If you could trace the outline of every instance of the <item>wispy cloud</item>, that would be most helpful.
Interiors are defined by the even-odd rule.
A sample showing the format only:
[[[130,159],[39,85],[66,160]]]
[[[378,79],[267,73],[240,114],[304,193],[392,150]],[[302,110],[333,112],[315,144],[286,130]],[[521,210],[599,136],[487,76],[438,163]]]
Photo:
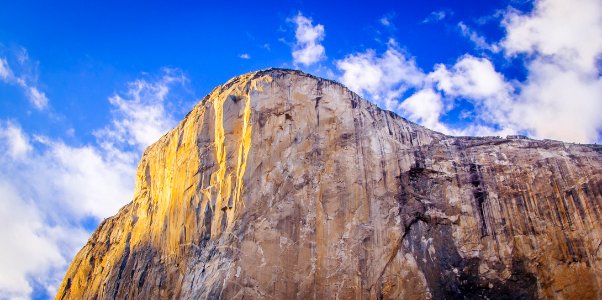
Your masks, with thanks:
[[[467,38],[474,44],[477,49],[482,50],[487,50],[496,53],[500,51],[499,46],[495,44],[491,44],[486,41],[485,37],[479,34],[473,29],[468,26],[463,22],[459,22],[458,27],[462,35]]]
[[[31,103],[35,108],[39,110],[43,110],[48,105],[48,101],[49,101],[45,94],[45,93],[39,91],[37,87],[32,86],[28,86],[25,84],[21,86],[25,89],[27,96]]]
[[[295,23],[296,28],[295,33],[296,41],[293,47],[292,55],[294,64],[301,64],[306,66],[310,66],[323,60],[326,58],[325,49],[321,43],[325,36],[324,26],[320,24],[314,26],[312,20],[299,13],[298,15],[288,21]]]
[[[48,105],[49,100],[44,92],[40,91],[37,86],[37,75],[36,70],[28,65],[32,64],[36,64],[29,61],[29,57],[25,49],[21,48],[18,50],[9,52],[14,58],[14,62],[19,65],[23,72],[16,72],[9,64],[8,56],[0,56],[0,80],[7,84],[15,85],[20,87],[26,97],[36,110],[44,110]],[[33,72],[33,74],[27,74]]]
[[[0,78],[4,81],[8,81],[10,77],[11,78],[13,77],[12,72],[12,71],[8,65],[6,58],[1,57],[0,60]]]
[[[393,19],[394,19],[396,14],[394,12],[390,12],[383,16],[379,19],[380,24],[384,26],[385,27],[395,30],[395,26],[393,23]]]
[[[388,16],[384,16],[379,20],[381,24],[385,26],[389,26],[391,25],[391,21]]]
[[[124,93],[117,93],[110,97],[109,101],[113,107],[112,111],[114,118],[110,125],[94,133],[105,147],[120,147],[133,146],[140,151],[160,137],[175,125],[176,121],[166,108],[170,88],[176,85],[183,85],[189,80],[179,71],[165,68],[162,76],[152,81],[141,79],[128,83],[128,90]]]
[[[422,23],[426,24],[427,23],[436,23],[441,21],[447,17],[452,15],[454,14],[452,10],[446,9],[441,9],[443,10],[439,10],[431,12],[425,19],[423,19]]]
[[[243,53],[239,55],[239,58],[247,60],[251,58],[249,54],[245,53]]]

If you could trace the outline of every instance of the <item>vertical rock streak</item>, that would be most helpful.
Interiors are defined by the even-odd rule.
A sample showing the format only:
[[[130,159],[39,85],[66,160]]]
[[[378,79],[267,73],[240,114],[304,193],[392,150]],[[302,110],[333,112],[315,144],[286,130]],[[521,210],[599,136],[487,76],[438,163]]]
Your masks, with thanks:
[[[238,207],[244,204],[242,193],[244,186],[243,178],[246,170],[248,155],[251,148],[252,126],[250,122],[251,112],[251,92],[262,92],[261,84],[271,81],[269,77],[261,79],[254,78],[254,73],[245,76],[241,76],[238,83],[230,86],[212,97],[214,99],[212,104],[215,116],[214,125],[214,142],[217,170],[211,174],[210,187],[200,187],[206,191],[204,195],[208,198],[214,211],[211,222],[211,237],[216,238],[223,231],[230,228],[234,222]],[[234,133],[236,139],[241,141],[237,144],[227,145],[224,127],[224,106],[227,101],[239,102],[244,100],[244,107],[241,116],[236,116],[242,123],[240,131]],[[237,149],[235,165],[231,165],[233,158],[228,159],[228,148]],[[224,223],[223,217],[227,218]]]
[[[214,137],[214,141],[216,160],[218,167],[217,171],[211,175],[209,190],[209,200],[214,211],[211,229],[211,237],[214,238],[222,231],[221,224],[223,216],[223,211],[227,209],[227,203],[224,204],[224,198],[228,199],[231,191],[231,173],[226,178],[227,167],[225,138],[223,124],[223,106],[228,97],[224,95],[219,95],[213,102],[213,106],[215,117],[214,125],[215,129]]]

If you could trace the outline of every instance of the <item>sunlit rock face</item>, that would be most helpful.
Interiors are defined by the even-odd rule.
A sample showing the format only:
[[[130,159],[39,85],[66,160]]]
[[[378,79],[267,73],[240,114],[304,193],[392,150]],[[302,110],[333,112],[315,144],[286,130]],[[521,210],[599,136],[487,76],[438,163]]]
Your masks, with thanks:
[[[296,71],[273,69],[238,76],[207,95],[179,125],[146,150],[138,167],[134,199],[113,217],[104,221],[71,263],[56,299],[156,299],[161,298],[208,299],[369,299],[388,298],[417,299],[486,298],[598,299],[602,297],[601,211],[602,207],[602,147],[519,138],[482,138],[452,137],[428,130],[369,103],[337,83]]]

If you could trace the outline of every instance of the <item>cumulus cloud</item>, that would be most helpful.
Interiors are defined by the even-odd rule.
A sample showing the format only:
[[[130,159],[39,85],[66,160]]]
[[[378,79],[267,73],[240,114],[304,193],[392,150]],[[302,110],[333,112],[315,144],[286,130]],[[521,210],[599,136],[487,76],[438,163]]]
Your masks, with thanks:
[[[443,64],[436,65],[435,70],[428,77],[435,82],[438,89],[443,91],[450,95],[459,96],[467,96],[471,98],[486,100],[497,96],[499,92],[504,92],[507,87],[507,84],[502,75],[496,72],[494,66],[489,60],[482,58],[477,58],[470,55],[466,55],[459,60],[449,69]]]
[[[515,10],[509,10],[506,14],[502,23],[508,33],[500,43],[508,55],[527,54],[541,56],[551,59],[556,63],[561,64],[565,67],[574,67],[586,72],[596,72],[598,68],[597,64],[602,50],[602,2],[595,0],[577,0],[573,1],[553,0],[539,0],[531,13],[525,14]]]
[[[439,121],[441,116],[445,111],[444,104],[440,94],[429,88],[418,91],[415,93],[400,104],[399,107],[409,119],[431,129],[443,132],[449,132],[449,129]]]
[[[602,109],[602,81],[599,62],[602,54],[602,2],[595,0],[578,0],[569,2],[557,0],[539,0],[530,14],[524,14],[511,9],[506,13],[503,24],[508,34],[500,43],[508,56],[526,55],[527,81],[520,84],[521,92],[518,96],[514,116],[532,135],[542,138],[553,138],[571,141],[588,142],[599,140],[599,133],[602,128],[602,118],[599,113]]]
[[[174,70],[165,69],[160,77],[153,80],[137,80],[128,84],[125,92],[115,94],[108,99],[113,107],[111,123],[97,132],[96,143],[74,146],[61,140],[25,132],[15,121],[0,121],[0,205],[0,237],[5,243],[0,252],[0,293],[8,298],[27,298],[31,294],[33,283],[45,287],[49,295],[54,295],[68,264],[90,234],[85,227],[92,220],[101,220],[117,212],[119,208],[131,200],[137,163],[143,149],[176,124],[168,106],[173,87],[186,83],[186,77]]]
[[[241,55],[240,53],[239,58],[247,60],[251,58],[249,54],[245,53],[242,54]]]
[[[488,59],[465,55],[452,66],[438,65],[426,77],[424,84],[427,89],[419,91],[400,103],[401,112],[411,120],[436,130],[455,135],[503,135],[527,132],[536,138],[553,138],[569,141],[584,142],[595,141],[601,124],[599,113],[602,109],[602,103],[599,99],[602,94],[602,83],[599,79],[578,77],[572,72],[564,72],[552,64],[545,63],[538,65],[539,59],[529,65],[529,79],[523,83],[512,83],[499,73]],[[472,104],[474,113],[470,125],[463,128],[451,128],[439,120],[454,105],[458,99],[464,99]],[[430,89],[440,93],[443,105]]]
[[[513,109],[514,121],[520,124],[534,136],[540,138],[550,138],[568,141],[581,142],[600,142],[600,131],[602,127],[602,80],[600,76],[567,69],[556,63],[542,59],[536,59],[528,65],[529,75],[527,81],[521,85],[521,91]]]
[[[423,86],[409,97],[400,101],[399,112],[411,120],[427,127],[444,133],[456,135],[496,135],[513,133],[513,126],[509,119],[513,89],[512,85],[508,84],[501,73],[496,72],[492,63],[486,59],[465,55],[450,67],[442,64],[436,65],[433,71],[424,75]],[[441,121],[441,118],[455,106],[458,99],[465,99],[472,104],[474,112],[470,125],[462,128],[453,128]],[[504,129],[495,128],[500,124],[504,124]]]
[[[292,22],[296,25],[296,29],[295,33],[296,41],[294,45],[292,54],[294,63],[309,66],[321,61],[326,58],[325,53],[325,49],[321,44],[322,39],[323,41],[325,35],[324,26],[320,24],[314,26],[312,20],[299,13],[297,16],[290,20]]]
[[[415,61],[402,53],[396,46],[395,41],[391,40],[388,44],[388,49],[381,55],[377,55],[374,50],[369,49],[364,52],[349,55],[340,60],[336,61],[336,65],[341,74],[338,80],[353,90],[388,109],[394,110],[398,107],[397,98],[401,96],[407,89],[421,85],[424,78],[423,72],[417,67]]]
[[[461,58],[449,69],[444,65],[440,64],[435,67],[435,70],[428,75],[429,82],[438,90],[442,92],[447,96],[453,98],[464,98],[472,102],[478,112],[478,121],[482,121],[490,124],[500,124],[509,125],[507,120],[509,112],[512,107],[513,87],[506,80],[502,74],[497,72],[494,66],[488,59],[466,55]]]
[[[45,93],[39,90],[37,86],[37,75],[35,69],[31,69],[29,58],[25,49],[21,49],[12,56],[16,56],[15,61],[23,71],[20,75],[13,70],[9,64],[7,57],[0,57],[0,80],[7,84],[15,85],[21,88],[26,97],[36,110],[44,110],[47,106],[49,101]]]

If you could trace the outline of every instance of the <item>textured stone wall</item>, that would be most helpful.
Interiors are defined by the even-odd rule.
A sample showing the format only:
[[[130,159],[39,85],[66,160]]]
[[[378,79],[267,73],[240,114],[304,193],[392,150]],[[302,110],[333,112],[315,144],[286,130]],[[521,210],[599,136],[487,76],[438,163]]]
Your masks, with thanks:
[[[239,76],[209,93],[179,125],[146,150],[138,167],[135,198],[113,217],[104,221],[72,262],[56,299],[210,298],[341,299],[398,298],[407,299],[486,298],[600,299],[602,295],[601,209],[602,201],[602,147],[525,139],[450,137],[424,128],[366,102],[339,84],[295,71],[271,69]]]

